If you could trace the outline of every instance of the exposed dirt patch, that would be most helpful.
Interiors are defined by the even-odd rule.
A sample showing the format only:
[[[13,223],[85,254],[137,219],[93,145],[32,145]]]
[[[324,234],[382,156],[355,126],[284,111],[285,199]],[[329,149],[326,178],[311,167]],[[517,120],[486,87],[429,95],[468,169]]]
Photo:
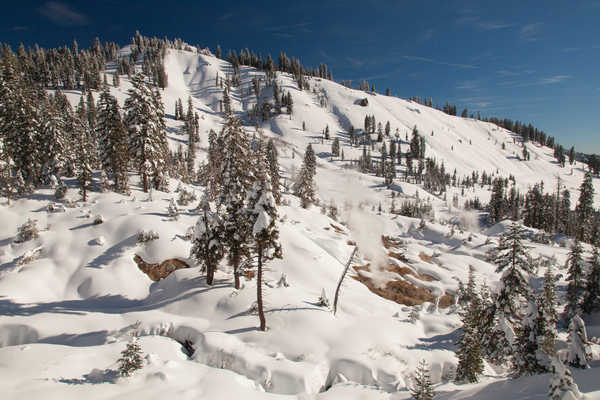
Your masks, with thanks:
[[[422,252],[419,253],[419,258],[423,261],[428,263],[432,263],[432,256],[430,256]]]
[[[337,233],[345,234],[344,230],[338,226],[334,225],[335,224],[330,223],[330,225],[334,230]]]
[[[436,298],[429,289],[415,285],[411,282],[403,279],[393,280],[386,283],[385,287],[377,287],[370,278],[360,275],[360,271],[370,271],[370,265],[354,266],[353,268],[359,275],[352,277],[364,284],[374,293],[389,300],[395,301],[400,304],[411,306],[421,304],[425,302],[434,302]],[[390,264],[384,268],[387,271],[394,272],[402,276],[409,275],[423,281],[437,281],[437,279],[428,274],[418,274],[409,268]],[[446,308],[454,304],[454,297],[446,293],[440,298],[439,305],[440,308]]]
[[[408,260],[402,253],[391,251],[389,251],[388,254],[389,257],[394,258],[403,262],[407,264]]]
[[[147,275],[150,279],[154,281],[158,281],[165,278],[170,275],[173,271],[184,268],[189,268],[188,264],[178,259],[169,259],[162,262],[158,264],[146,263],[139,255],[135,255],[133,259],[136,263],[139,269]]]
[[[402,246],[403,244],[401,240],[392,237],[386,236],[382,236],[381,239],[383,244],[386,249],[403,247]]]

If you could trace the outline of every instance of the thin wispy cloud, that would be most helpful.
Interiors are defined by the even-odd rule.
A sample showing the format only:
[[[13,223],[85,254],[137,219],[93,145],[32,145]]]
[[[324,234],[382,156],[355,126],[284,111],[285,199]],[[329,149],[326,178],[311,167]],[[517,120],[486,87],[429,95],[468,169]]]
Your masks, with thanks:
[[[520,36],[521,40],[529,42],[536,41],[540,39],[540,35],[543,25],[540,21],[536,23],[532,23],[524,25],[520,30]]]
[[[456,87],[457,89],[474,90],[479,88],[479,82],[475,81],[464,81],[466,82],[459,83]]]
[[[11,31],[25,31],[29,30],[29,27],[27,26],[15,26],[11,28]]]
[[[483,22],[484,21],[476,23],[476,27],[482,30],[498,30],[505,29],[509,28],[513,26],[512,24],[506,23],[487,21]]]
[[[555,75],[555,76],[544,78],[540,80],[540,84],[545,85],[559,83],[571,78],[571,76],[569,75]]]
[[[436,61],[436,60],[424,57],[408,55],[404,55],[401,57],[407,60],[412,61],[424,62],[434,64],[454,67],[464,69],[475,69],[479,67],[469,64],[453,63],[442,61]]]
[[[425,42],[429,40],[433,37],[434,33],[434,30],[432,29],[428,29],[422,33],[417,39],[417,42]]]
[[[509,28],[513,26],[513,24],[498,21],[494,21],[482,19],[479,15],[475,14],[472,10],[463,10],[460,16],[455,20],[455,24],[461,26],[465,26],[484,31],[488,31],[505,29]]]
[[[303,23],[299,23],[295,24],[285,25],[271,27],[267,27],[266,26],[265,31],[275,32],[288,31],[294,31],[309,32],[311,31],[307,28],[313,23],[305,22]]]
[[[562,51],[565,52],[569,53],[573,52],[577,52],[583,50],[579,47],[566,47],[568,48],[563,48]]]
[[[48,1],[37,9],[38,13],[60,26],[84,26],[89,24],[89,18],[82,13],[75,10],[68,5],[64,3],[56,1]]]

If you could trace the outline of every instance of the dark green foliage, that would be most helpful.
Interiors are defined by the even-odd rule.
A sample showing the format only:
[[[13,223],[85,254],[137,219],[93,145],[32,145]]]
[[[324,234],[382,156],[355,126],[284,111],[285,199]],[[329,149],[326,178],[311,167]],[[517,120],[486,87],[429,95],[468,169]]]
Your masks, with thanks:
[[[413,376],[413,383],[410,389],[412,395],[414,400],[430,400],[434,399],[435,395],[430,377],[430,372],[426,361],[422,359],[419,363],[418,367]]]
[[[140,345],[135,340],[127,345],[126,349],[121,352],[121,357],[118,361],[119,365],[119,371],[121,376],[126,377],[131,376],[131,374],[137,370],[141,369],[143,367],[142,350]]]

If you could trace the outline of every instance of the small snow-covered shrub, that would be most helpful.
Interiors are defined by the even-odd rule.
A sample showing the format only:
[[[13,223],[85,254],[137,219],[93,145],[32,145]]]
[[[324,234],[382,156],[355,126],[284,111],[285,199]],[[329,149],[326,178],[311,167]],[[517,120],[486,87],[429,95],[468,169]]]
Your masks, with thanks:
[[[177,202],[179,205],[186,206],[190,203],[197,200],[197,197],[193,191],[189,191],[184,187],[179,190],[179,197]]]
[[[420,314],[418,310],[414,308],[409,312],[408,318],[411,323],[416,323],[420,318]]]
[[[40,255],[43,248],[41,247],[37,247],[26,252],[19,261],[17,265],[24,265],[32,262],[38,259]]]
[[[99,214],[95,216],[93,222],[95,225],[102,224],[104,221],[104,219],[102,215]]]
[[[153,230],[148,230],[150,231],[143,231],[139,232],[137,239],[137,243],[147,243],[151,241],[159,239],[159,233]]]
[[[191,227],[188,227],[184,236],[184,239],[188,241],[192,240],[194,233],[194,226],[189,226]]]
[[[258,315],[258,304],[257,302],[253,302],[247,311],[247,314],[252,315]]]
[[[63,212],[67,211],[66,210],[63,204],[51,202],[52,203],[49,203],[47,207],[47,211],[51,213]]]
[[[103,236],[99,236],[99,237],[92,240],[92,243],[95,245],[101,246],[104,245],[106,241],[104,237]]]
[[[323,307],[329,307],[330,305],[330,304],[329,300],[326,295],[325,289],[323,288],[320,296],[318,300],[317,301],[317,305]]]
[[[287,278],[286,274],[282,272],[281,276],[277,284],[278,287],[288,287],[290,286],[287,280]]]
[[[179,210],[176,203],[174,199],[171,199],[167,210],[169,217],[170,217],[175,220],[178,220],[179,216]]]
[[[28,241],[39,237],[39,231],[37,225],[37,220],[32,219],[28,218],[27,222],[19,227],[17,235],[15,239],[15,243],[20,243]]]
[[[67,187],[62,180],[58,180],[58,182],[55,191],[55,197],[57,200],[61,200],[64,199],[65,196],[67,191]]]
[[[130,376],[134,372],[142,368],[143,367],[142,350],[140,346],[135,339],[130,343],[128,343],[126,349],[121,352],[121,358],[118,360],[119,364],[119,371],[122,377],[126,377]]]

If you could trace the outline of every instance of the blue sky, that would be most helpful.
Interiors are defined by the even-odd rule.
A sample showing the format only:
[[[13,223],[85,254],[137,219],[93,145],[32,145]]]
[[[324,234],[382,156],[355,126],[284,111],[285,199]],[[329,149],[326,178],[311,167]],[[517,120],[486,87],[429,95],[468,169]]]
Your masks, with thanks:
[[[276,57],[281,50],[300,59],[309,67],[325,61],[333,72],[335,81],[368,79],[382,93],[388,86],[394,95],[432,97],[435,103],[452,102],[471,111],[529,122],[555,136],[563,145],[575,145],[578,150],[600,153],[600,0],[584,1],[432,1],[426,2],[383,0],[260,1],[126,1],[107,0],[103,1],[22,1],[11,8],[5,7],[0,18],[0,40],[15,47],[19,44],[53,47],[78,41],[80,47],[87,47],[95,36],[124,45],[137,29],[147,36],[180,37],[189,43],[214,48],[219,43],[224,50],[247,48]]]

